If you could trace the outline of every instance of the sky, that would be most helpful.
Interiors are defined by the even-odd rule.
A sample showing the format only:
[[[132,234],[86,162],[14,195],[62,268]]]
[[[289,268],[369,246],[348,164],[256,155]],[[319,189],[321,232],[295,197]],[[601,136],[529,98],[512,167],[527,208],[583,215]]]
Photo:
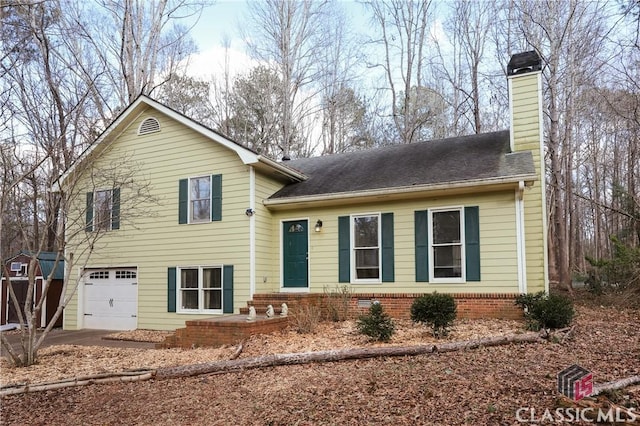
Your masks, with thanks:
[[[231,73],[234,74],[245,71],[256,65],[245,52],[245,44],[241,36],[241,26],[245,22],[248,9],[248,2],[261,0],[216,0],[212,6],[205,8],[202,15],[191,31],[191,35],[197,44],[200,52],[191,58],[189,72],[192,76],[208,79],[213,75],[220,75],[223,71],[224,57],[223,38],[227,37],[230,42],[229,52]],[[366,31],[366,18],[362,12],[362,7],[354,0],[342,0],[338,2],[351,17],[351,22],[357,27],[362,28],[362,32]]]

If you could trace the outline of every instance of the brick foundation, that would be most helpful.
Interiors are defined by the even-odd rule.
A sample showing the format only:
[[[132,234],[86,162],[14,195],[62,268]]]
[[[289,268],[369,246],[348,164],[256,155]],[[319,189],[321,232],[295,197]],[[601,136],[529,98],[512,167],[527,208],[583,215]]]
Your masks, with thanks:
[[[452,295],[456,301],[458,318],[476,319],[485,318],[512,319],[523,319],[523,310],[514,304],[517,294],[484,294],[460,293]],[[353,294],[350,305],[350,310],[353,317],[366,313],[371,302],[375,300],[380,302],[388,314],[392,317],[400,319],[410,319],[410,310],[414,299],[424,294],[383,294],[369,293],[367,294]]]

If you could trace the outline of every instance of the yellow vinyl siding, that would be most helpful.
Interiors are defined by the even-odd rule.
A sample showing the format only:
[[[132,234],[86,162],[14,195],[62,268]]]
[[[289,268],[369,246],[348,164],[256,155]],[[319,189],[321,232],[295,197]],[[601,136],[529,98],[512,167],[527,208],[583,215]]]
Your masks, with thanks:
[[[526,269],[527,289],[529,293],[541,291],[547,289],[546,250],[546,234],[545,177],[542,171],[543,152],[541,135],[542,127],[540,114],[541,108],[541,91],[540,72],[511,76],[510,81],[512,104],[512,132],[514,151],[528,151],[532,153],[538,179],[531,188],[526,188],[524,192],[524,213]]]
[[[280,288],[280,284],[277,276],[279,257],[279,253],[273,240],[272,227],[273,219],[269,210],[263,204],[262,202],[282,187],[283,183],[272,178],[256,173],[256,187],[255,191],[256,219],[256,292],[260,293],[271,292],[278,292]],[[275,236],[279,239],[279,233]],[[273,225],[277,228],[279,225]]]
[[[157,198],[157,204],[148,205],[148,214],[135,218],[135,229],[128,220],[126,203],[131,197],[127,186],[121,186],[121,230],[108,232],[99,240],[87,266],[103,267],[129,265],[138,267],[138,328],[171,329],[184,326],[184,321],[211,316],[186,314],[167,313],[167,268],[177,266],[218,265],[234,265],[234,300],[235,310],[244,305],[249,295],[248,218],[244,213],[249,204],[249,172],[235,153],[189,129],[154,110],[152,114],[142,113],[92,165],[97,170],[109,167],[117,158],[136,158],[130,162],[135,182],[149,182],[151,195]],[[178,224],[178,183],[180,179],[214,174],[222,174],[222,221],[193,224]],[[150,116],[158,117],[161,127],[160,132],[142,136],[136,135],[140,122]],[[93,190],[88,181],[78,187],[80,194],[75,215],[82,217],[78,226],[84,227],[85,192]],[[65,328],[76,328],[77,301],[75,299],[67,308],[65,316]],[[86,260],[79,259],[78,266]]]
[[[300,217],[309,217],[311,227],[318,218],[323,221],[322,231],[318,233],[311,231],[309,235],[310,292],[322,292],[325,286],[333,287],[342,284],[338,282],[338,217],[354,214],[392,212],[394,216],[394,245],[395,273],[394,282],[367,285],[357,284],[349,285],[353,292],[399,293],[431,292],[435,290],[441,292],[498,293],[514,293],[518,291],[517,272],[515,210],[512,191],[496,193],[488,193],[471,196],[393,202],[350,206],[346,207],[312,208],[301,211],[279,211],[274,213],[272,238],[274,242],[273,251],[280,253],[280,221]],[[414,211],[453,206],[479,206],[480,218],[481,281],[458,284],[415,283],[415,272]],[[277,269],[278,283],[281,280]]]

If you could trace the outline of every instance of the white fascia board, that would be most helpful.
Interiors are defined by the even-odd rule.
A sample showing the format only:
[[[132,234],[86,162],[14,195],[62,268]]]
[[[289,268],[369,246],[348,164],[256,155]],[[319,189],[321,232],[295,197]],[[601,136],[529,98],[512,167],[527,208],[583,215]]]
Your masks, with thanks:
[[[482,186],[513,184],[517,186],[521,181],[529,182],[537,180],[537,175],[520,175],[500,178],[470,180],[466,181],[444,183],[440,184],[417,185],[400,187],[345,192],[294,197],[286,197],[274,199],[267,199],[263,201],[264,205],[268,207],[274,207],[290,205],[294,205],[300,203],[308,203],[364,197],[379,197],[392,195],[447,190],[471,188]]]

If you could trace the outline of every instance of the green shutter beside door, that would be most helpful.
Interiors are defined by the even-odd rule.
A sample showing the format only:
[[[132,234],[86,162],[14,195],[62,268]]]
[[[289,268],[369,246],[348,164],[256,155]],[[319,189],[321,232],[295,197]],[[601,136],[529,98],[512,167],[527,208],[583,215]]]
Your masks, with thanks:
[[[177,267],[168,267],[168,280],[167,303],[167,312],[176,312],[176,279]]]
[[[428,210],[414,212],[415,240],[415,266],[416,282],[429,282],[429,252],[428,229]]]
[[[350,283],[350,216],[342,216],[338,218],[339,258],[339,282],[344,283]]]
[[[394,282],[394,226],[393,213],[384,213],[381,215],[382,229],[382,282]]]
[[[233,287],[233,265],[223,265],[223,313],[234,313]]]
[[[179,195],[178,199],[179,203],[179,224],[184,224],[188,223],[188,179],[180,179],[179,182]]]
[[[466,267],[466,281],[480,281],[480,253],[479,230],[479,208],[476,206],[464,207],[465,233]]]

